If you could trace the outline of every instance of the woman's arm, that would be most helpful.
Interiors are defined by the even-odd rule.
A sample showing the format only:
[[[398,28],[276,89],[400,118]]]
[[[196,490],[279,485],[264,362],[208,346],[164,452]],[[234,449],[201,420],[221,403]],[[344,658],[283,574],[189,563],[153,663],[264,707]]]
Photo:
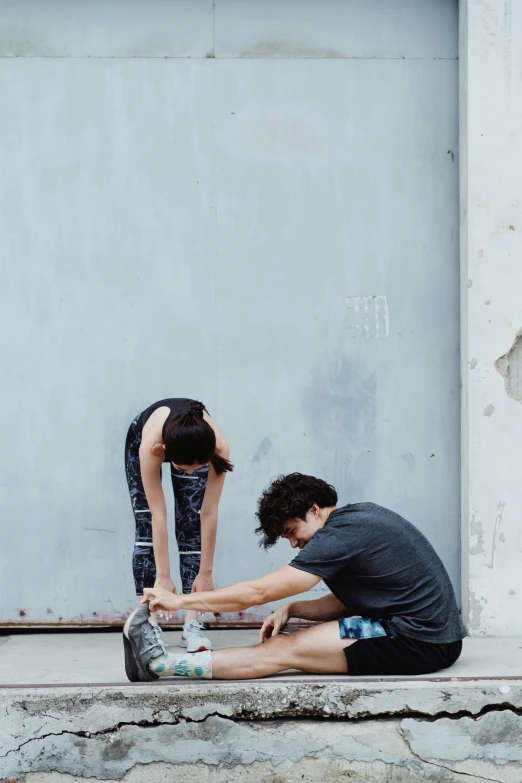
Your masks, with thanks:
[[[162,459],[161,455],[154,455],[151,451],[151,446],[147,441],[143,441],[139,450],[141,474],[146,497],[152,517],[152,527],[153,547],[157,578],[156,584],[172,590],[173,588],[170,572],[168,545],[167,516],[166,505],[161,482],[161,471]]]
[[[221,496],[225,478],[225,474],[218,475],[210,462],[207,485],[205,491],[203,502],[200,514],[201,528],[201,551],[200,574],[212,575],[216,539],[219,501]]]
[[[199,574],[194,583],[193,590],[199,592],[213,589],[212,575],[216,540],[218,516],[218,508],[224,484],[225,474],[217,475],[212,463],[210,463],[207,484],[200,514],[201,528],[201,558]],[[216,453],[229,460],[229,449],[228,444],[218,429],[216,424],[205,412],[204,417],[216,433]]]

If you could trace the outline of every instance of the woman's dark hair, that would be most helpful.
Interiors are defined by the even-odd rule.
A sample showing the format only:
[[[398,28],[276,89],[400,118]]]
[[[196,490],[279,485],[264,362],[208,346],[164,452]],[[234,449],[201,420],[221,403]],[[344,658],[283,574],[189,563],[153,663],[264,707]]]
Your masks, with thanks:
[[[192,401],[187,412],[173,418],[164,432],[165,455],[168,461],[180,465],[188,465],[212,463],[215,471],[218,475],[233,470],[233,466],[228,460],[216,453],[216,437],[213,428],[204,420],[203,413],[206,409],[202,402]]]
[[[258,502],[258,510],[256,515],[260,525],[255,532],[263,537],[260,543],[266,549],[274,545],[283,532],[284,525],[288,520],[298,518],[304,520],[306,514],[315,503],[321,508],[331,507],[336,505],[338,497],[334,487],[317,478],[299,473],[295,473],[285,476],[279,476],[264,492]]]

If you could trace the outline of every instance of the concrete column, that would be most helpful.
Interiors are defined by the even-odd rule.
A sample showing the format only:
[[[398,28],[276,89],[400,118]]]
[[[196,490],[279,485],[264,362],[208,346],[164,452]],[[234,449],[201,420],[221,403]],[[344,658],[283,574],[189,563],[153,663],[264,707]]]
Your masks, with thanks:
[[[462,340],[462,451],[463,613],[470,635],[522,635],[522,202],[522,3],[517,0],[461,0],[460,87],[461,115],[461,241]]]

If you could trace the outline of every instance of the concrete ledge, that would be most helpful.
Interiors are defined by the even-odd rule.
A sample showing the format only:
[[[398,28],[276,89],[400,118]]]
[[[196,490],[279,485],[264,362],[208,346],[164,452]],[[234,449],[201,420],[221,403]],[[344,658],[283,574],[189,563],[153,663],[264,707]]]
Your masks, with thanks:
[[[0,639],[0,779],[39,783],[79,783],[93,778],[131,783],[193,783],[232,783],[242,781],[265,783],[352,782],[412,783],[423,780],[466,783],[482,780],[518,783],[522,782],[522,639],[466,639],[460,661],[439,676],[383,679],[301,675],[292,671],[264,680],[226,682],[173,680],[155,683],[129,684],[124,677],[121,634],[86,634],[15,635]],[[215,647],[255,643],[259,634],[254,631],[210,631]],[[167,644],[177,644],[179,633],[166,633]],[[28,678],[39,685],[26,685]]]
[[[430,780],[451,781],[490,780],[519,783],[522,778],[522,678],[484,680],[442,678],[400,681],[311,679],[306,681],[184,682],[136,685],[3,688],[0,722],[0,777],[46,783],[59,780],[82,780],[92,776],[101,780],[166,781],[182,775],[184,780],[232,781],[239,780],[279,782],[327,778],[336,781],[353,777],[358,781],[407,781]]]

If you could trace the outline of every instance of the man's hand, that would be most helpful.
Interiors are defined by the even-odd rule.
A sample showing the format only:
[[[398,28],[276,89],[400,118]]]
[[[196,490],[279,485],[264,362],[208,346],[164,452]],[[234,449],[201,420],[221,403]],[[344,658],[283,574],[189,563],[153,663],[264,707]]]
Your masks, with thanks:
[[[200,592],[213,591],[215,588],[212,573],[205,573],[199,572],[194,581],[192,587],[191,592]]]
[[[153,588],[145,588],[143,596],[140,600],[140,603],[144,603],[149,602],[149,608],[151,612],[160,611],[173,612],[182,608],[182,603],[183,597],[161,587],[155,587]]]
[[[290,618],[292,604],[287,604],[275,610],[264,622],[260,631],[260,642],[263,643],[268,639],[278,635],[280,631],[286,624]]]
[[[176,593],[176,589],[169,574],[168,576],[161,577],[157,576],[155,581],[154,588],[162,588],[172,593]],[[171,614],[166,612],[158,612],[158,619],[165,621],[171,619]]]

